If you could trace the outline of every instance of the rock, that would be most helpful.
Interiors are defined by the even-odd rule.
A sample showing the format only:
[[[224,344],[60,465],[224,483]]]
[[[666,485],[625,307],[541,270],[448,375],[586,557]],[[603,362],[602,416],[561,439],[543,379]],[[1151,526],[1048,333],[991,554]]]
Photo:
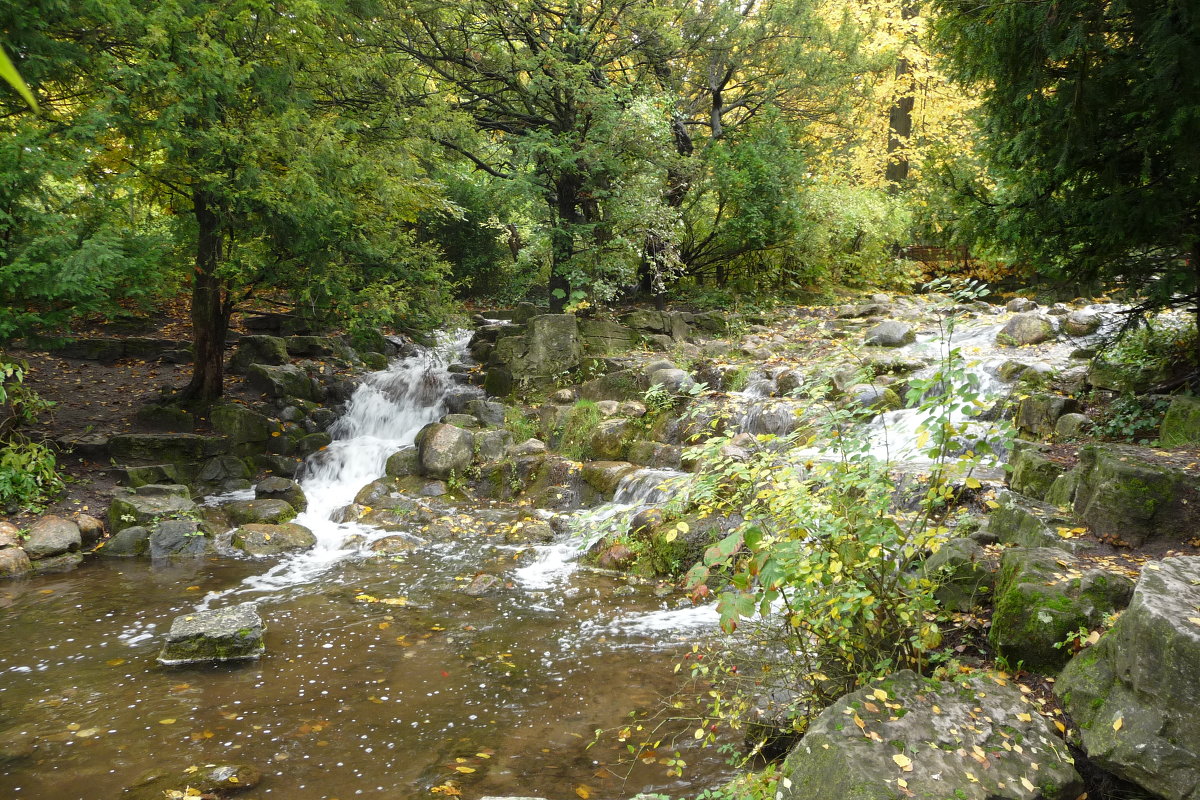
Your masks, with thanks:
[[[1115,537],[1131,546],[1140,547],[1151,541],[1180,542],[1192,538],[1200,527],[1200,502],[1194,477],[1186,470],[1157,459],[1151,449],[1106,443],[1087,445],[1079,449],[1079,483],[1075,494],[1074,511],[1097,535]]]
[[[471,465],[474,454],[473,447],[474,439],[471,432],[454,426],[441,423],[430,423],[418,433],[416,440],[419,470],[422,475],[438,478],[447,478],[453,473],[460,474]]]
[[[938,586],[935,595],[944,608],[959,611],[969,611],[991,596],[995,583],[994,569],[988,562],[985,551],[977,542],[967,538],[959,538],[948,541],[923,563],[927,574],[937,576]]]
[[[1032,797],[1048,800],[1076,800],[1084,787],[1065,745],[1050,725],[1016,688],[978,673],[961,683],[939,683],[924,680],[907,669],[841,698],[817,717],[782,766],[776,800],[895,800],[901,796],[895,781],[902,776],[906,784],[904,796],[930,800],[1023,800]],[[872,742],[850,718],[862,718],[865,728],[882,738]],[[875,696],[876,691],[886,692],[887,702],[904,711],[896,714]],[[981,753],[982,764],[966,754]],[[1035,785],[1032,791],[1023,788],[1023,780]],[[901,764],[912,764],[912,771],[903,771]]]
[[[689,334],[689,327],[680,315],[669,312],[638,309],[622,317],[622,322],[628,327],[645,334],[663,336],[673,340],[684,340]]]
[[[602,416],[606,418],[617,416],[617,412],[620,404],[614,400],[601,400],[596,403],[595,406]]]
[[[577,401],[574,392],[569,389],[560,389],[550,395],[550,402],[561,405],[572,405]]]
[[[109,454],[117,463],[125,465],[196,464],[226,451],[227,442],[221,437],[187,433],[157,433],[153,434],[119,434],[108,438]]]
[[[484,573],[475,576],[468,586],[464,587],[461,591],[465,594],[472,597],[480,597],[494,593],[503,588],[503,583],[501,579],[494,575]]]
[[[385,475],[392,477],[403,477],[416,474],[420,468],[417,447],[406,447],[389,456],[385,466]]]
[[[491,357],[492,361],[504,365],[513,378],[519,381],[543,381],[571,370],[578,366],[582,358],[583,352],[576,316],[568,314],[536,316],[529,320],[525,334],[520,336],[507,336],[498,340]]]
[[[480,399],[474,399],[467,403],[466,413],[475,417],[481,425],[488,427],[498,427],[504,425],[506,408],[502,403]]]
[[[37,520],[29,529],[28,537],[22,546],[32,561],[79,550],[83,544],[80,530],[76,523],[55,515],[48,515]]]
[[[277,366],[255,364],[248,367],[246,383],[253,389],[278,399],[301,399],[313,401],[320,401],[321,397],[320,387],[305,371],[296,365],[288,364]]]
[[[18,547],[0,548],[0,579],[22,577],[32,571],[32,566],[29,558],[25,551]]]
[[[1164,418],[1160,430],[1160,443],[1165,447],[1189,446],[1200,444],[1200,398],[1180,395],[1173,398]]]
[[[154,525],[148,536],[148,551],[151,559],[188,558],[202,557],[213,552],[212,542],[196,520],[163,520]]]
[[[627,450],[629,441],[633,435],[632,425],[628,420],[618,418],[601,421],[596,427],[591,439],[591,451],[597,459],[607,461],[618,461],[623,460]]]
[[[878,412],[903,408],[903,402],[897,393],[889,387],[870,384],[856,384],[848,389],[850,403],[860,408]],[[792,413],[789,418],[795,417]]]
[[[683,451],[681,447],[653,441],[638,440],[630,443],[628,450],[629,461],[635,464],[650,467],[658,468],[681,469]]]
[[[349,345],[339,337],[305,335],[288,336],[284,341],[288,354],[294,357],[319,359],[338,358],[353,364],[359,361],[357,352]]]
[[[525,520],[517,522],[505,533],[505,542],[514,543],[534,542],[541,543],[548,543],[554,540],[555,534],[549,523],[541,520]]]
[[[1084,748],[1092,762],[1166,800],[1195,800],[1200,797],[1200,708],[1200,625],[1194,622],[1200,602],[1200,557],[1170,558],[1146,565],[1129,604],[1111,630],[1097,643],[1076,656],[1061,674],[1055,688],[1069,714],[1080,727]]]
[[[1068,530],[1078,525],[1077,521],[1054,506],[1012,492],[1000,492],[997,497],[1000,506],[988,516],[988,530],[1000,543],[1032,548],[1043,547],[1056,547],[1065,551],[1074,552],[1084,548],[1084,543],[1073,538],[1069,539],[1058,536],[1059,528]]]
[[[1054,326],[1051,320],[1043,315],[1032,313],[1022,313],[1014,316],[996,336],[996,344],[1001,345],[1017,346],[1039,344],[1054,337]]]
[[[74,521],[80,531],[82,546],[86,548],[93,546],[103,538],[104,532],[104,523],[95,517],[84,513],[75,513]],[[0,547],[4,546],[0,540]]]
[[[203,765],[194,765],[184,770],[153,769],[141,775],[135,783],[127,788],[121,796],[136,800],[160,800],[173,797],[223,798],[255,787],[261,782],[261,772],[251,765],[228,763],[208,763]],[[184,795],[184,788],[193,791],[194,795]]]
[[[638,375],[633,370],[625,369],[605,374],[581,384],[579,388],[579,398],[597,401],[608,399],[620,401],[640,399],[643,390],[639,382]]]
[[[34,574],[56,573],[69,572],[79,567],[83,560],[83,554],[78,552],[66,552],[32,561],[30,561]]]
[[[482,431],[474,435],[474,447],[478,461],[485,463],[501,460],[513,443],[513,436],[508,430],[502,429]]]
[[[317,539],[311,530],[295,523],[275,524],[244,524],[235,530],[231,539],[231,546],[253,556],[271,556],[310,549],[316,545]]]
[[[0,549],[20,547],[21,543],[21,537],[19,529],[14,525],[6,521],[0,521]]]
[[[637,553],[626,545],[619,543],[607,543],[602,545],[594,559],[596,566],[605,569],[624,571],[633,566],[637,559]]]
[[[1133,589],[1132,581],[1122,575],[1088,567],[1085,563],[1057,548],[1014,548],[1005,552],[996,586],[995,604],[988,641],[1014,664],[1023,663],[1024,667],[1045,674],[1053,674],[1067,663],[1071,651],[1062,644],[1070,633],[1101,626],[1105,616],[1121,609],[1128,603]]]
[[[1101,326],[1102,318],[1098,313],[1084,310],[1076,310],[1068,313],[1063,321],[1063,328],[1066,333],[1072,336],[1086,336],[1096,333]]]
[[[326,432],[315,432],[302,437],[298,443],[298,450],[301,455],[306,457],[327,447],[332,443],[332,436]]]
[[[475,429],[480,427],[480,422],[475,416],[468,414],[446,414],[440,420],[442,423],[466,429]]]
[[[236,606],[186,614],[174,619],[163,648],[158,658],[159,663],[170,666],[198,663],[215,663],[259,658],[266,651],[263,640],[264,624],[253,604],[244,604]]]
[[[138,557],[150,555],[150,530],[143,526],[130,526],[116,533],[96,549],[96,554],[103,557]]]
[[[1066,413],[1078,413],[1079,403],[1075,399],[1047,394],[1037,394],[1026,397],[1020,401],[1016,414],[1016,424],[1020,430],[1039,437],[1050,437],[1054,432],[1058,419]]]
[[[244,374],[252,364],[272,365],[283,365],[289,363],[289,358],[287,348],[282,338],[268,335],[244,335],[238,341],[237,347],[230,361],[229,372],[236,374]]]
[[[1012,299],[1006,303],[1005,309],[1010,312],[1019,313],[1032,311],[1039,308],[1039,304],[1031,299],[1020,297]]]
[[[239,404],[231,403],[221,403],[214,406],[210,415],[210,420],[214,430],[228,437],[234,444],[265,442],[282,431],[281,424],[265,415]]]
[[[610,499],[623,477],[637,470],[636,465],[623,461],[592,461],[585,463],[582,469],[583,480],[600,494]]]
[[[1059,440],[1073,440],[1082,436],[1092,423],[1089,417],[1081,413],[1066,413],[1056,421],[1054,429],[1054,439]]]
[[[417,549],[426,543],[418,537],[410,535],[389,535],[381,538],[371,543],[369,548],[373,553],[381,555],[388,555],[406,552]]]
[[[1039,500],[1045,500],[1056,479],[1066,471],[1065,467],[1047,457],[1035,443],[1018,441],[1015,444],[1009,459],[1009,485],[1014,491]]]
[[[307,507],[307,499],[302,489],[296,482],[286,478],[274,476],[263,480],[254,487],[255,497],[259,499],[282,499],[298,512],[304,511]]]
[[[647,378],[650,385],[658,385],[671,394],[681,394],[692,388],[695,384],[695,380],[685,371],[677,368],[663,368],[648,373]]]
[[[1117,392],[1142,394],[1150,392],[1155,387],[1169,382],[1181,372],[1187,369],[1185,360],[1180,360],[1175,363],[1156,367],[1117,363],[1098,358],[1091,362],[1087,375],[1087,381],[1093,387]]]
[[[259,524],[266,524],[273,525],[287,522],[295,517],[297,512],[287,501],[276,498],[236,501],[223,506],[231,523],[236,525]]]
[[[869,346],[892,347],[901,347],[915,341],[916,335],[909,324],[896,320],[887,320],[871,328],[866,334],[864,344]]]
[[[630,328],[613,321],[596,319],[579,320],[579,331],[584,352],[590,355],[612,355],[626,352],[634,348],[638,335]]]
[[[137,525],[143,526],[167,518],[195,515],[198,506],[190,499],[186,485],[173,487],[151,484],[116,494],[109,510],[108,519],[108,529],[114,535],[125,528]]]
[[[530,438],[521,443],[514,446],[511,450],[511,455],[517,458],[547,454],[548,449],[544,442],[535,438]]]

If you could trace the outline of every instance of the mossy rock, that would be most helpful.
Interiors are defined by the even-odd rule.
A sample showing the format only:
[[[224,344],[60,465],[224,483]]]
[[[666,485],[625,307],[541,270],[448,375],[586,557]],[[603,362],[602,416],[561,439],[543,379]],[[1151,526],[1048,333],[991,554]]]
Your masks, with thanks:
[[[1200,503],[1194,479],[1185,472],[1157,459],[1152,451],[1134,446],[1109,444],[1095,444],[1080,448],[1079,455],[1080,480],[1075,495],[1074,511],[1097,534],[1116,537],[1135,548],[1152,541],[1183,541],[1192,537],[1200,526]]]
[[[271,556],[311,549],[318,541],[310,529],[293,523],[283,524],[246,524],[235,530],[231,539],[231,546],[253,556]]]
[[[1013,548],[1004,554],[996,587],[996,597],[989,640],[1010,662],[1044,674],[1054,674],[1068,662],[1071,650],[1066,644],[1068,634],[1099,627],[1107,615],[1119,610],[1128,603],[1133,589],[1132,581],[1122,575],[1092,568],[1067,553],[1054,548]]]
[[[237,525],[259,524],[276,525],[287,522],[294,518],[297,512],[287,501],[276,498],[252,499],[225,504],[224,508],[231,522]]]
[[[1065,472],[1065,467],[1047,457],[1041,449],[1031,442],[1019,442],[1014,447],[1009,460],[1010,472],[1009,483],[1014,491],[1039,500],[1045,500],[1056,479]]]
[[[1161,425],[1160,434],[1160,443],[1165,447],[1189,446],[1200,444],[1200,399],[1189,396],[1178,396],[1173,398]]]

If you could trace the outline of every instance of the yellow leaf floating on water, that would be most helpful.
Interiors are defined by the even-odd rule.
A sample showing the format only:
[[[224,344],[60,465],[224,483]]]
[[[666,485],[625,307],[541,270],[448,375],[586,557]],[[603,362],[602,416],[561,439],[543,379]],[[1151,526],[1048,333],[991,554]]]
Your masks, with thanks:
[[[581,785],[575,788],[576,795],[582,799],[580,800],[587,800],[591,797],[591,793],[588,787],[584,785]]]
[[[176,724],[176,718],[165,718],[158,720],[159,724],[166,725]]]
[[[126,663],[126,659],[122,658],[115,658],[117,659],[112,659],[105,662],[108,666],[119,666]]]
[[[467,774],[476,772],[475,768],[470,767],[466,766],[456,766],[455,770],[461,773]]]
[[[892,759],[904,772],[912,771],[912,760],[903,754],[893,754]]]
[[[1123,723],[1123,717],[1119,717],[1112,723],[1112,727],[1114,731],[1118,731],[1122,729]]]

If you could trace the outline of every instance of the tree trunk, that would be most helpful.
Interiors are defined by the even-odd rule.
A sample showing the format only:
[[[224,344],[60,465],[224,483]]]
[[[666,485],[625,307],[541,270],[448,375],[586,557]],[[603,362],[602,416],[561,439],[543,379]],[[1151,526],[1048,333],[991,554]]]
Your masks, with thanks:
[[[193,209],[198,227],[197,248],[192,290],[191,307],[193,351],[193,370],[191,380],[182,394],[185,400],[198,406],[208,406],[223,394],[223,366],[225,346],[231,310],[228,296],[217,273],[222,257],[223,244],[218,215],[212,206],[212,199],[208,192],[198,189],[193,192]]]
[[[561,313],[570,301],[571,287],[567,272],[568,265],[574,253],[574,238],[577,227],[581,222],[578,176],[564,175],[555,180],[556,197],[553,208],[556,223],[551,233],[551,245],[552,257],[549,284],[549,303],[551,313]]]
[[[897,96],[889,112],[889,136],[887,148],[888,157],[885,172],[885,178],[889,185],[889,191],[896,192],[908,178],[910,169],[908,157],[902,149],[907,147],[912,134],[913,122],[912,114],[915,103],[915,89],[911,80],[911,63],[902,55],[896,63],[895,74]],[[901,20],[908,21],[917,16],[919,9],[916,2],[906,2],[901,9]]]

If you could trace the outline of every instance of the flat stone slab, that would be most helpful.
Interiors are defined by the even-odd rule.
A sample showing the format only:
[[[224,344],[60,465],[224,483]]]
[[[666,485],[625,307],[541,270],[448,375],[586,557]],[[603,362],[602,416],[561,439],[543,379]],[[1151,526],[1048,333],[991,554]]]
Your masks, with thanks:
[[[260,658],[265,650],[263,639],[264,625],[253,603],[187,614],[174,618],[163,649],[158,658],[159,663],[169,666],[200,663],[216,663]]]

